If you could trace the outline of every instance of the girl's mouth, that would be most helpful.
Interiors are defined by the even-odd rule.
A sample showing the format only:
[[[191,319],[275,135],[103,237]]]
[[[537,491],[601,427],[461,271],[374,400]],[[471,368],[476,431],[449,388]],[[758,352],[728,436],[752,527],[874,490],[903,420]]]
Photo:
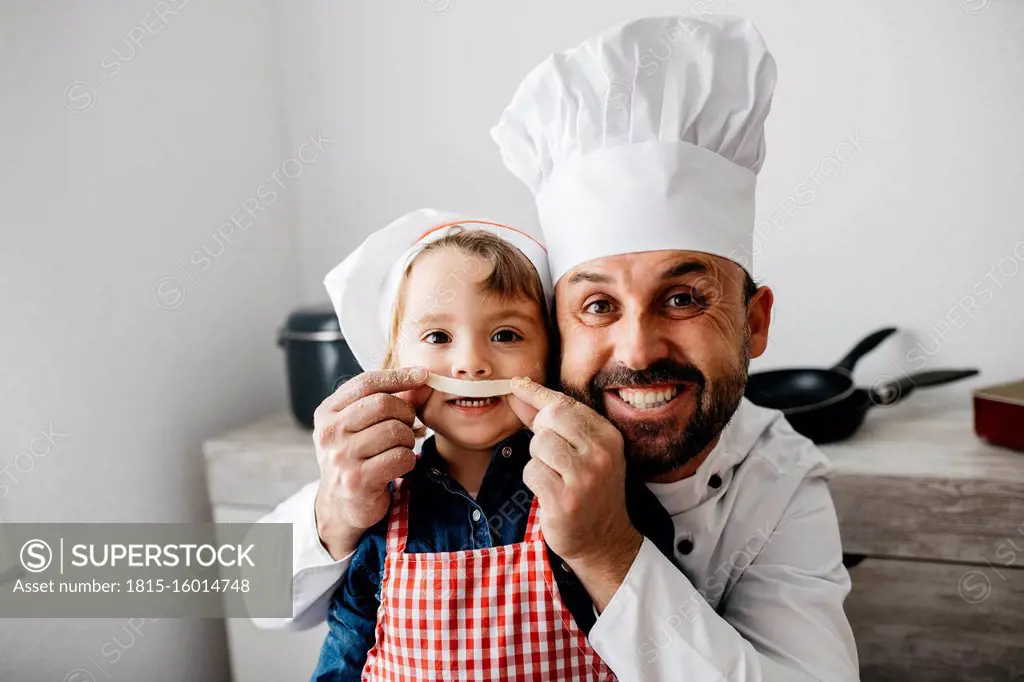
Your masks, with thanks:
[[[459,397],[447,400],[446,404],[457,410],[466,414],[476,415],[481,414],[494,408],[501,402],[502,397],[476,398],[467,398]]]

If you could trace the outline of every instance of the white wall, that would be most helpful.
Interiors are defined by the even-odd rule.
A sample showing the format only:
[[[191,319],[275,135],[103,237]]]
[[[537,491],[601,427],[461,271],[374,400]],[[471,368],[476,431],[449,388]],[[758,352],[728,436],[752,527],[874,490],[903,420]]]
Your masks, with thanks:
[[[304,296],[325,301],[320,281],[324,273],[370,232],[405,211],[425,205],[486,214],[533,228],[536,218],[527,192],[503,167],[488,133],[523,75],[550,52],[563,49],[614,23],[648,14],[714,11],[750,17],[758,24],[778,62],[780,79],[768,128],[769,151],[758,189],[759,220],[762,239],[755,275],[776,290],[777,306],[770,351],[754,366],[829,365],[874,328],[895,324],[905,331],[863,362],[857,377],[867,384],[880,375],[941,366],[978,366],[984,376],[943,394],[965,402],[969,386],[1024,376],[1020,339],[1024,329],[1024,233],[1018,199],[1024,175],[1024,136],[1018,123],[1024,104],[1024,4],[1004,0],[915,0],[773,1],[704,0],[704,4],[658,0],[524,0],[504,3],[443,0],[403,3],[341,3],[309,0],[285,22],[285,53],[290,75],[288,125],[303,131],[315,121],[328,121],[344,152],[328,159],[325,172],[300,190],[300,251]],[[847,163],[826,161],[844,140],[859,133],[870,141],[837,150]],[[791,221],[776,209],[800,202]]]
[[[99,4],[28,0],[0,5],[0,151],[0,327],[0,472],[0,518],[10,521],[189,521],[210,519],[200,447],[202,439],[286,405],[282,361],[273,332],[299,297],[290,188],[264,200],[254,224],[243,211],[229,243],[214,233],[294,152],[283,136],[273,3],[265,0],[168,1],[181,10],[162,24],[153,13],[154,0]],[[124,619],[110,620],[0,620],[0,680],[218,681],[228,678],[223,623],[211,620],[147,622],[134,634]],[[59,434],[45,457],[25,454],[34,436],[51,428]],[[293,182],[299,185],[318,171],[314,162]],[[132,55],[127,35],[142,36]],[[219,257],[202,259],[204,246]]]
[[[273,330],[297,301],[325,300],[319,280],[360,238],[406,210],[426,205],[476,212],[534,226],[528,193],[503,168],[487,133],[521,78],[539,59],[619,20],[688,8],[666,0],[524,0],[513,3],[424,0],[420,3],[244,0],[195,1],[161,23],[150,0],[94,4],[35,0],[0,4],[0,310],[4,332],[0,337],[0,519],[65,521],[192,520],[209,518],[199,446],[203,438],[285,405],[282,360],[273,342]],[[770,150],[759,188],[760,219],[766,219],[845,138],[858,130],[871,140],[786,226],[765,228],[757,274],[777,291],[778,305],[771,352],[759,365],[829,364],[872,327],[898,323],[907,333],[864,363],[863,380],[901,365],[918,340],[935,355],[926,366],[974,364],[985,370],[984,383],[1024,374],[1021,353],[1024,246],[1016,200],[1024,173],[1024,137],[1016,120],[1024,109],[1024,5],[1004,0],[965,0],[972,16],[955,1],[727,2],[718,10],[755,18],[779,61],[781,79],[768,132]],[[148,623],[134,639],[122,620],[0,620],[0,675],[3,679],[220,680],[226,675],[223,630],[214,621]],[[308,165],[281,167],[318,130],[326,150]],[[933,328],[975,288],[977,310],[953,316],[945,340],[935,343]],[[53,428],[55,444],[46,456],[21,456],[37,434]],[[115,637],[124,649],[117,664],[100,654]],[[221,228],[231,242],[215,232],[233,213],[245,228]],[[264,209],[253,224],[243,212],[251,201]],[[128,36],[142,37],[133,54]]]

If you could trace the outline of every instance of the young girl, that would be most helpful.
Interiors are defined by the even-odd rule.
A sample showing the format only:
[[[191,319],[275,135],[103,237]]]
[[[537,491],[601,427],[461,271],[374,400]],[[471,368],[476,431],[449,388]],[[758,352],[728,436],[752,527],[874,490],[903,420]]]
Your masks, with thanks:
[[[612,673],[589,646],[585,634],[596,619],[588,595],[563,562],[544,545],[533,494],[521,481],[531,438],[503,395],[471,398],[459,394],[478,392],[453,384],[432,392],[416,413],[433,434],[423,442],[415,469],[393,484],[389,515],[364,535],[328,610],[329,630],[313,680],[443,680],[458,679],[561,680],[614,680]],[[422,366],[441,377],[477,382],[526,376],[543,383],[553,341],[549,340],[551,287],[544,247],[529,235],[509,227],[423,209],[406,216],[371,236],[324,280],[350,347],[363,368]],[[642,484],[629,483],[627,497],[632,523],[672,557],[673,528],[668,515]]]

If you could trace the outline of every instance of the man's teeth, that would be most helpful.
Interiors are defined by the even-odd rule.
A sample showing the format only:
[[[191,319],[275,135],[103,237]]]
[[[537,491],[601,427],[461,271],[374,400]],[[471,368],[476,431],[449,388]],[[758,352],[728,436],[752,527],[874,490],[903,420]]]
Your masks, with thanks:
[[[632,406],[641,409],[647,409],[656,408],[664,405],[673,399],[679,393],[679,387],[675,385],[667,388],[657,390],[643,389],[621,388],[616,391],[620,398]]]
[[[495,402],[498,398],[491,397],[493,398],[477,399],[459,398],[452,401],[455,405],[465,407],[481,407]]]

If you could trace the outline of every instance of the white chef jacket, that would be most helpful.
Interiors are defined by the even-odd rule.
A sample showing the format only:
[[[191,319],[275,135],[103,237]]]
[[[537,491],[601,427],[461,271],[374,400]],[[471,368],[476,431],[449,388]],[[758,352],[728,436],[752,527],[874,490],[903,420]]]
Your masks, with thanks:
[[[761,408],[744,399],[713,451],[692,477],[669,484],[648,484],[674,520],[679,571],[647,538],[617,592],[598,618],[589,637],[592,646],[621,681],[750,682],[795,681],[844,682],[859,680],[857,651],[842,604],[852,585],[843,563],[837,518],[826,480],[830,472],[829,462],[811,441],[796,433],[778,411]],[[320,543],[312,511],[317,487],[314,482],[285,501],[261,521],[294,524],[294,618],[256,620],[258,626],[270,629],[301,630],[324,621],[327,604],[351,557],[334,561]]]

